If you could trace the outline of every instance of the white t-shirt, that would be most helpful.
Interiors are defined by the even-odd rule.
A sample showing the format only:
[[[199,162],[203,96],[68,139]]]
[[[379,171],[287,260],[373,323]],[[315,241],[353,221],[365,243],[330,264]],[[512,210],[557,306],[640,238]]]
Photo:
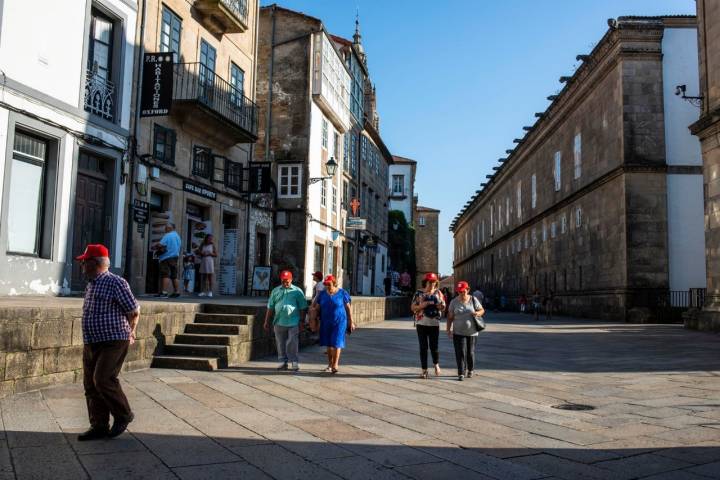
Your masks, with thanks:
[[[320,292],[324,291],[325,289],[325,287],[322,282],[317,282],[314,287],[313,290],[314,291],[313,298],[316,298]]]

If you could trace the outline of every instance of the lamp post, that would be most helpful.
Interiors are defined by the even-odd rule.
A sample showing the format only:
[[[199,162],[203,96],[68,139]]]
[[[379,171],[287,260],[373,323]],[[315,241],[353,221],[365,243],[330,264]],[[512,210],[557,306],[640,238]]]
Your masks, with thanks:
[[[311,184],[313,184],[323,180],[330,179],[334,177],[336,170],[338,166],[337,162],[334,159],[334,157],[330,157],[330,158],[325,165],[327,176],[309,178],[308,181]]]

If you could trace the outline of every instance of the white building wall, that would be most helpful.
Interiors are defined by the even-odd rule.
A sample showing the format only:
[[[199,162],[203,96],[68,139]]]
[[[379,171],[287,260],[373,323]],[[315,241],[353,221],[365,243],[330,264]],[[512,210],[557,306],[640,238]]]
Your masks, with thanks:
[[[392,189],[393,175],[403,175],[405,182],[405,192],[406,198],[402,200],[394,199],[391,198],[389,205],[390,210],[399,210],[404,213],[406,220],[410,225],[412,221],[413,195],[413,191],[411,183],[412,179],[412,166],[404,164],[393,164],[389,166],[389,184],[388,186],[392,195]]]
[[[666,158],[668,166],[703,166],[699,139],[689,132],[688,126],[699,119],[700,109],[675,95],[676,85],[686,85],[688,96],[698,96],[699,86],[697,32],[695,28],[667,28],[664,33],[662,45],[663,51],[663,82]],[[669,259],[669,290],[685,291],[691,288],[704,288],[706,283],[704,228],[703,181],[702,172],[695,174],[667,174],[668,245]]]

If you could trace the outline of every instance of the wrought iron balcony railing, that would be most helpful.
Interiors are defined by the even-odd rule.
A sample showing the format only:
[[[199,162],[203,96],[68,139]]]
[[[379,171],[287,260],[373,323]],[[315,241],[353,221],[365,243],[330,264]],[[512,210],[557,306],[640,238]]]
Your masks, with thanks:
[[[247,0],[220,0],[223,5],[224,5],[238,17],[243,23],[247,25],[248,15],[248,5]]]
[[[103,78],[96,72],[92,70],[88,70],[86,74],[84,104],[84,109],[89,112],[110,121],[114,121],[115,111],[115,87],[113,83]]]
[[[194,0],[193,6],[200,15],[199,19],[211,32],[217,35],[222,35],[228,33],[242,33],[248,29],[248,23],[249,9],[248,0]]]
[[[241,92],[201,63],[180,63],[175,65],[174,86],[173,98],[174,102],[196,102],[236,127],[241,129],[250,137],[248,141],[256,141],[258,123],[257,114],[257,106]]]

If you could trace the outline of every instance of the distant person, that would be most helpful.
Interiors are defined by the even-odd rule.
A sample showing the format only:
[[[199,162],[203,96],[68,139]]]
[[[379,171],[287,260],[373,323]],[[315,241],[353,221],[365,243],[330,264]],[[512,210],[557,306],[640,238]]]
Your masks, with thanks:
[[[352,333],[355,329],[350,308],[351,298],[348,292],[338,286],[337,281],[333,275],[327,275],[323,282],[325,289],[319,293],[310,307],[319,313],[320,323],[320,345],[327,347],[328,364],[324,371],[335,375],[339,370],[339,361],[342,349],[345,348],[345,333]]]
[[[439,364],[439,350],[438,346],[440,317],[446,306],[443,295],[438,288],[438,276],[434,273],[427,273],[422,281],[423,289],[416,292],[411,303],[411,308],[415,316],[415,324],[420,348],[421,372],[421,378],[428,379],[427,353],[430,349],[436,377],[440,375],[441,371]]]
[[[211,297],[213,296],[214,260],[217,256],[217,250],[214,244],[214,236],[208,233],[204,238],[201,244],[197,249],[197,253],[200,258],[200,266],[199,270],[201,281],[201,286],[202,290],[199,296],[206,296]]]
[[[474,354],[478,332],[475,321],[475,317],[482,317],[485,312],[481,303],[469,293],[470,288],[467,282],[459,281],[456,287],[457,296],[451,301],[448,307],[446,330],[449,337],[453,340],[459,381],[472,377],[474,370]]]
[[[184,292],[188,294],[192,292],[189,290],[190,283],[193,283],[193,288],[195,283],[195,255],[191,252],[186,252],[183,256],[183,288]]]
[[[482,304],[485,300],[484,295],[479,286],[478,286],[472,295]]]
[[[404,272],[400,275],[400,289],[405,293],[409,292],[410,290],[411,282],[411,278],[410,274],[406,271],[402,271]]]
[[[323,283],[323,273],[319,271],[315,271],[312,276],[313,280],[315,283],[313,287],[313,291],[312,302],[317,298],[317,296],[320,292],[325,290]]]
[[[541,307],[541,297],[540,293],[538,289],[535,289],[532,298],[532,305],[534,317],[535,321],[539,321],[539,314]]]
[[[500,309],[501,311],[505,311],[507,307],[507,298],[505,294],[501,294],[500,299]]]
[[[271,319],[275,336],[279,363],[277,370],[288,370],[288,361],[291,365],[290,370],[299,371],[299,336],[300,324],[304,321],[306,312],[308,307],[304,292],[298,287],[292,284],[293,276],[289,270],[283,270],[280,274],[281,285],[273,289],[268,300],[267,309],[264,322],[264,329],[269,332]]]
[[[82,323],[83,346],[83,383],[91,428],[78,436],[78,441],[85,441],[116,437],[123,433],[135,417],[119,382],[118,377],[130,345],[135,342],[137,325],[139,320],[139,305],[132,293],[127,281],[109,271],[110,262],[108,249],[102,244],[87,245],[84,253],[76,258],[82,265],[83,273],[89,280],[84,295]],[[112,428],[108,427],[111,413],[114,419]]]
[[[528,301],[527,297],[524,293],[520,295],[518,302],[520,310],[521,313],[525,313],[527,309],[527,305]]]
[[[552,321],[552,312],[554,304],[554,299],[555,295],[553,290],[550,290],[547,295],[543,299],[543,301],[545,312],[546,321]]]
[[[388,273],[384,279],[384,286],[385,296],[391,296],[392,292],[392,281],[390,273]]]
[[[165,226],[165,233],[155,248],[158,253],[159,267],[159,271],[162,282],[162,291],[156,296],[162,298],[175,298],[179,296],[179,287],[177,275],[178,263],[181,250],[181,240],[173,223],[167,223]],[[173,294],[168,294],[171,284],[173,288]]]

